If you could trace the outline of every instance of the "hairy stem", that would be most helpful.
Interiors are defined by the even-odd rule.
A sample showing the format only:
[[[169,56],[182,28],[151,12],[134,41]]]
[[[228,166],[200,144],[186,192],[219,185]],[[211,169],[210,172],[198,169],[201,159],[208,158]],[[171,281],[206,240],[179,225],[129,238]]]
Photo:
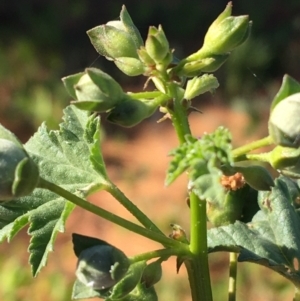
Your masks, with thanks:
[[[212,295],[210,279],[208,260],[207,237],[206,207],[206,202],[201,200],[192,192],[190,195],[190,207],[191,213],[190,236],[190,251],[194,256],[189,260],[185,262],[186,267],[188,271],[189,279],[192,292],[192,300],[195,301],[203,300],[208,301],[212,301]]]
[[[230,252],[229,257],[230,262],[229,263],[229,280],[228,297],[228,301],[235,301],[236,299],[236,290],[237,272],[237,258],[238,254],[234,252]]]
[[[173,108],[169,110],[169,113],[178,138],[181,144],[185,142],[185,135],[190,134],[191,134],[187,114],[187,109],[183,106],[181,102],[182,100],[179,94],[178,87],[174,84],[169,86],[170,92],[170,93],[173,97]]]
[[[184,244],[182,248],[175,248],[161,249],[148,252],[147,252],[133,256],[129,258],[131,262],[132,263],[144,260],[149,260],[155,258],[166,258],[166,259],[171,256],[183,256],[187,254],[189,254],[188,246]]]
[[[270,135],[259,140],[254,141],[250,143],[237,148],[232,151],[232,155],[233,155],[235,161],[239,161],[247,159],[246,154],[256,149],[260,149],[259,148],[271,145],[274,143],[272,138],[271,137]]]
[[[158,233],[162,235],[164,235],[162,231],[148,218],[148,216],[143,213],[136,205],[132,203],[116,185],[112,184],[106,188],[106,191],[110,193],[116,200],[130,212],[144,227],[148,229]]]
[[[61,196],[67,200],[80,207],[120,226],[150,239],[154,241],[158,242],[168,247],[178,247],[182,248],[183,244],[170,238],[166,236],[140,226],[116,215],[89,202],[77,196],[57,185],[42,178],[40,178],[38,186],[39,188],[48,189],[56,194]]]

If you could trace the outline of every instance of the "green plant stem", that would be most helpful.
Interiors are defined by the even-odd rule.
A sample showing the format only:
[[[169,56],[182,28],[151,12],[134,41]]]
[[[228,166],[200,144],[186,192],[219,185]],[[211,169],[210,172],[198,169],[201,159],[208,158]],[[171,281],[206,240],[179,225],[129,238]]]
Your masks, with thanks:
[[[168,247],[175,247],[184,248],[184,244],[181,243],[166,236],[140,226],[116,215],[89,202],[77,196],[57,185],[40,177],[38,186],[39,188],[48,189],[56,194],[61,196],[67,200],[80,207],[120,226],[150,239],[154,241],[158,242]]]
[[[228,297],[228,301],[235,301],[236,299],[236,290],[237,272],[237,258],[238,254],[234,252],[230,252],[229,257],[229,282]]]
[[[174,84],[169,86],[170,93],[173,97],[173,108],[169,110],[169,113],[171,117],[173,125],[180,143],[181,144],[185,142],[185,135],[190,134],[191,134],[187,114],[187,109],[183,106],[181,102],[181,98],[178,94],[178,87]]]
[[[181,248],[173,248],[161,249],[148,252],[147,252],[133,256],[129,258],[131,262],[132,263],[141,261],[145,260],[149,260],[155,258],[167,258],[171,256],[183,256],[187,254],[189,254],[188,246],[186,245],[182,245],[185,247]]]
[[[207,231],[206,202],[201,200],[192,192],[190,195],[190,209],[191,213],[190,236],[190,250],[193,255],[191,259],[185,261],[185,265],[187,269],[192,293],[192,300],[195,301],[205,300],[206,301],[212,301],[212,295],[210,279],[208,260],[207,237]]]
[[[234,161],[238,161],[245,160],[247,159],[246,154],[256,149],[267,146],[271,145],[274,143],[272,138],[271,137],[270,135],[259,140],[254,141],[250,143],[237,148],[232,151],[232,156],[233,154]]]
[[[164,235],[164,234],[148,217],[148,216],[143,213],[136,205],[131,202],[117,186],[112,183],[110,184],[112,185],[107,186],[106,191],[110,193],[116,200],[130,212],[144,227],[148,229],[158,233],[162,235]]]

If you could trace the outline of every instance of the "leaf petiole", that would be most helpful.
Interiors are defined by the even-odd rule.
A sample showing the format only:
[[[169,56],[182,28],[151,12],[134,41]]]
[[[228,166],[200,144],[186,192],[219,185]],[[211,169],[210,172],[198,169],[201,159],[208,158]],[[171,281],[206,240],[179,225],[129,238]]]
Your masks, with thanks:
[[[82,208],[99,216],[120,226],[138,234],[160,243],[168,247],[179,247],[181,248],[183,244],[164,235],[142,227],[123,218],[116,215],[85,200],[79,197],[57,185],[42,178],[40,178],[38,185],[39,188],[47,189],[63,197],[69,201]]]

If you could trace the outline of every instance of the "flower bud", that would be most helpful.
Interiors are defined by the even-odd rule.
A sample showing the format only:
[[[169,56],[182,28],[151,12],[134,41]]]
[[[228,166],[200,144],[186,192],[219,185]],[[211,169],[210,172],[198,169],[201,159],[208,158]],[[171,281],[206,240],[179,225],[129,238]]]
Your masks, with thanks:
[[[113,123],[126,127],[132,127],[149,117],[153,114],[161,103],[163,97],[158,97],[153,99],[149,99],[141,100],[131,98],[127,96],[126,100],[120,103],[111,111],[107,117],[107,120]]]
[[[280,101],[274,108],[271,112],[268,125],[269,129],[269,133],[275,143],[282,146],[292,147],[296,148],[300,146],[300,93],[296,93],[289,96]]]
[[[203,76],[199,77],[195,77],[187,82],[187,84],[184,96],[185,99],[190,100],[194,98],[199,95],[209,91],[211,92],[216,89],[219,85],[218,80],[212,75],[204,74]]]
[[[111,21],[104,25],[98,26],[88,31],[87,33],[93,45],[97,52],[104,56],[109,60],[113,60],[119,69],[128,75],[133,76],[143,74],[143,68],[141,68],[141,63],[138,56],[137,51],[143,44],[143,41],[138,30],[133,23],[132,20],[125,7],[123,5],[120,15],[120,21]],[[134,61],[124,62],[125,58],[132,58],[137,59]],[[124,64],[130,65],[131,72],[122,65]],[[135,69],[134,63],[140,62],[138,63]]]
[[[39,176],[38,167],[29,156],[21,144],[15,136],[1,125],[0,126],[0,201],[7,201],[30,194],[38,184]]]
[[[168,41],[160,24],[158,28],[157,28],[153,26],[150,27],[149,30],[147,38],[145,44],[145,48],[150,57],[157,63],[161,63],[170,51]]]
[[[119,102],[123,99],[125,94],[120,86],[112,77],[98,69],[94,68],[87,68],[84,73],[80,73],[63,78],[63,81],[66,88],[70,95],[74,97],[78,101],[71,101],[75,106],[83,110],[93,111],[100,112],[104,112],[112,108]]]
[[[232,4],[230,2],[225,9],[211,25],[208,30],[206,34],[204,39],[204,43],[203,47],[198,51],[201,52],[207,51],[216,54],[222,54],[230,52],[240,45],[248,38],[250,31],[251,24],[249,21],[249,16],[241,16],[235,17],[231,16],[231,8]]]
[[[77,265],[76,274],[79,281],[95,290],[101,290],[109,288],[115,285],[126,273],[128,269],[130,264],[128,259],[124,253],[118,249],[110,245],[96,245],[82,251],[79,256]]]

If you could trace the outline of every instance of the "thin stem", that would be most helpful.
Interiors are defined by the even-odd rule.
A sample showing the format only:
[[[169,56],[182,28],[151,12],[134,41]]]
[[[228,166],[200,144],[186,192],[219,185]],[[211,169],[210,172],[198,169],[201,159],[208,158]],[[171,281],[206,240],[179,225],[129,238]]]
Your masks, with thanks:
[[[162,235],[164,235],[164,234],[148,217],[148,216],[143,213],[136,205],[131,202],[117,186],[112,183],[106,189],[106,191],[110,193],[116,200],[130,212],[144,227],[148,229],[158,233]]]
[[[228,297],[228,301],[235,301],[236,299],[236,290],[237,272],[237,258],[238,254],[234,252],[230,252],[229,259],[230,257],[229,270],[229,282]]]
[[[144,92],[127,92],[127,93],[131,98],[138,99],[145,98],[143,99],[148,99],[155,98],[162,95],[163,94],[159,91],[148,91]]]
[[[212,300],[212,295],[210,279],[208,260],[207,239],[206,206],[206,202],[201,200],[192,192],[190,195],[191,225],[190,226],[190,250],[194,257],[190,260],[186,262],[186,267],[188,271],[189,279],[192,292],[195,291],[192,301],[197,301],[201,300],[210,301]]]
[[[129,258],[131,262],[132,263],[141,261],[145,260],[149,260],[155,258],[167,258],[171,256],[181,256],[185,255],[189,253],[188,246],[184,244],[182,248],[175,248],[161,249],[148,252],[136,255]]]
[[[233,156],[235,161],[238,161],[246,159],[246,154],[256,149],[266,146],[272,145],[274,142],[270,135],[259,140],[254,141],[248,144],[242,146],[233,150],[232,153]]]
[[[138,225],[116,215],[89,202],[77,196],[57,185],[40,177],[38,187],[40,188],[47,189],[61,196],[67,200],[80,207],[92,213],[116,224],[131,231],[141,235],[148,238],[152,240],[160,243],[168,247],[179,247],[181,248],[183,244],[168,237],[148,229],[146,229]]]

